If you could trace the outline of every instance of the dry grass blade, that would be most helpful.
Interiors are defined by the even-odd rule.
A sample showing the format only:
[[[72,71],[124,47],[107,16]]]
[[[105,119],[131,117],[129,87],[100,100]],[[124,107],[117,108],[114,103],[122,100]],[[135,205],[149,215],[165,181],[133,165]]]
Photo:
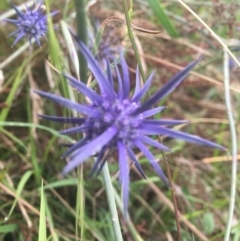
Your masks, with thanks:
[[[181,222],[190,230],[199,238],[203,241],[208,241],[208,238],[204,235],[202,231],[201,231],[194,225],[180,212],[178,212],[180,221]],[[149,181],[149,186],[156,194],[161,201],[173,212],[174,212],[174,206],[173,204],[165,195],[154,183],[150,182]]]
[[[232,161],[233,156],[229,155],[230,156],[225,156],[211,157],[205,158],[202,160],[204,163],[208,163],[221,162],[225,162]],[[237,160],[240,160],[240,155],[239,153],[236,157]]]
[[[26,201],[20,197],[17,197],[16,194],[3,184],[0,181],[0,188],[5,191],[5,192],[13,197],[18,199],[18,202],[25,206],[26,207],[33,212],[33,213],[38,215],[39,216],[40,216],[40,212],[34,207]]]
[[[174,64],[166,60],[158,58],[148,54],[144,54],[143,57],[146,59],[151,60],[157,63],[159,63],[166,66],[171,67],[178,70],[181,70],[185,67],[180,66],[176,64]],[[214,85],[219,86],[223,88],[224,88],[224,84],[221,82],[212,78],[198,73],[194,71],[191,71],[190,74],[192,74],[194,76],[201,78],[201,79],[206,81]],[[230,86],[230,89],[235,92],[240,93],[240,91],[239,89],[232,86]]]

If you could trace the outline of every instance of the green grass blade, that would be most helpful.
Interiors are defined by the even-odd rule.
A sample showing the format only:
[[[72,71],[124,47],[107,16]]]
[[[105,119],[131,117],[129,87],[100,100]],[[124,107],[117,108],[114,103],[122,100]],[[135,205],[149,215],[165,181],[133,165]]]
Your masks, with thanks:
[[[9,212],[8,217],[8,219],[11,215],[17,203],[18,199],[18,198],[24,189],[25,186],[27,182],[31,176],[33,172],[31,171],[27,171],[22,177],[18,185],[16,192],[16,198]]]
[[[12,134],[8,131],[4,130],[6,129],[1,129],[2,134],[3,133],[13,141],[21,147],[27,152],[27,147],[24,143],[23,141],[22,141],[18,138]]]
[[[65,179],[50,183],[49,183],[44,186],[44,190],[54,188],[58,188],[66,186],[77,186],[77,180],[74,178],[68,178],[70,179]]]
[[[46,211],[45,198],[43,186],[43,180],[42,183],[41,190],[41,194],[40,211],[39,226],[38,241],[47,241],[46,226],[46,218],[45,213]]]
[[[8,233],[16,231],[18,229],[18,225],[14,224],[7,224],[9,225],[4,225],[0,226],[0,233]]]
[[[52,215],[51,209],[50,209],[48,204],[46,200],[45,205],[45,207],[47,219],[48,221],[49,227],[51,234],[48,238],[48,241],[59,241],[58,235],[54,227],[54,223]]]
[[[66,22],[62,20],[61,22],[60,20],[60,24],[64,39],[69,53],[70,59],[71,60],[77,74],[78,79],[80,79],[79,70],[79,64],[78,55],[75,47],[72,38],[71,34],[70,34],[68,26]]]
[[[92,54],[95,56],[97,55],[99,46],[100,46],[100,44],[103,34],[105,26],[101,26],[101,24],[97,32],[96,37],[93,44],[92,50]]]
[[[5,121],[5,120],[7,117],[13,101],[15,97],[16,92],[19,86],[20,85],[23,78],[23,70],[24,64],[18,69],[16,77],[10,92],[8,96],[6,101],[7,107],[3,109],[0,115],[0,121]]]
[[[53,129],[50,128],[42,125],[30,123],[16,122],[6,122],[0,121],[0,126],[4,126],[19,127],[25,127],[36,128],[44,130],[48,132],[57,137],[62,138],[60,139],[65,140],[71,142],[74,140],[68,136],[61,135],[61,134]]]
[[[62,55],[61,49],[59,45],[58,40],[55,33],[54,27],[52,21],[51,16],[49,15],[51,11],[50,10],[49,1],[45,1],[48,15],[47,22],[48,20],[48,31],[49,53],[51,64],[61,73],[62,73],[63,69],[64,66],[62,66],[64,62]],[[60,86],[59,86],[63,93],[66,98],[69,98],[69,94],[68,87],[67,83],[61,74],[57,76],[60,80]]]
[[[83,169],[83,165],[82,165],[78,167],[77,172],[77,186],[76,211],[76,225],[75,230],[76,240],[80,234],[81,240],[84,240],[85,227],[85,223],[84,219],[85,215],[85,197],[84,186]]]
[[[75,20],[77,29],[77,33],[78,39],[86,45],[87,45],[88,34],[87,31],[87,17],[86,12],[85,10],[87,1],[83,0],[75,0],[76,17]],[[88,69],[88,65],[86,60],[81,52],[78,52],[79,64],[79,66],[80,78],[82,82],[87,83],[88,75],[87,77]]]
[[[130,218],[129,214],[127,214],[128,218],[127,217],[126,223],[134,241],[144,241],[141,237],[134,225]],[[124,213],[124,211],[123,204],[120,197],[117,192],[115,188],[113,187],[114,196],[116,203],[118,207],[122,213],[123,215]]]
[[[177,30],[174,26],[169,18],[166,14],[163,7],[160,4],[157,0],[148,0],[148,3],[153,12],[156,17],[158,21],[162,26],[168,33],[171,37],[178,37],[179,35],[178,31]]]
[[[122,233],[119,220],[118,214],[116,206],[116,201],[114,197],[114,189],[110,175],[107,160],[103,167],[102,172],[103,177],[104,181],[105,188],[107,196],[108,203],[112,219],[112,223],[116,241],[123,241]]]

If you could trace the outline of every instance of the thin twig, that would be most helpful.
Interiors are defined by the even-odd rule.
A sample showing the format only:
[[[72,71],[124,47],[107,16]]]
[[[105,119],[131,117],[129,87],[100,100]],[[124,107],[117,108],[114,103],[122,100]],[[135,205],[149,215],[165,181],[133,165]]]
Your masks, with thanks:
[[[167,169],[167,173],[170,186],[171,190],[171,191],[173,202],[175,217],[176,224],[177,228],[177,240],[180,241],[181,241],[181,228],[179,218],[179,214],[176,198],[175,194],[174,187],[172,180],[171,174],[167,159],[165,154],[163,150],[162,152],[162,156],[165,163]],[[162,143],[161,139],[159,138],[161,140],[158,140]]]
[[[157,30],[152,30],[140,27],[132,23],[130,23],[131,28],[140,32],[145,33],[156,35],[162,32],[163,31]],[[116,16],[111,16],[107,18],[101,23],[101,27],[105,28],[106,25],[112,21],[120,22],[120,23],[124,24],[128,25],[127,24],[126,20]]]
[[[236,63],[240,68],[240,63],[237,59],[232,53],[222,39],[207,25],[196,13],[181,0],[178,0],[179,3],[183,6],[205,27],[215,39],[219,42],[232,58]]]
[[[39,216],[40,216],[40,212],[34,207],[22,198],[21,197],[17,197],[15,193],[2,183],[0,181],[0,189],[4,190],[5,192],[15,198],[17,198],[18,202],[19,203],[20,203],[26,207],[34,213],[38,215]]]
[[[31,229],[33,225],[31,220],[23,204],[18,200],[17,196],[16,195],[16,200],[22,213],[23,217],[24,217],[26,222],[29,229]],[[8,174],[7,172],[5,175],[7,181],[9,185],[12,189],[15,189],[14,184],[11,178]],[[5,168],[3,164],[0,161],[0,170],[4,168]],[[8,219],[8,216],[4,219],[6,220],[6,218]]]

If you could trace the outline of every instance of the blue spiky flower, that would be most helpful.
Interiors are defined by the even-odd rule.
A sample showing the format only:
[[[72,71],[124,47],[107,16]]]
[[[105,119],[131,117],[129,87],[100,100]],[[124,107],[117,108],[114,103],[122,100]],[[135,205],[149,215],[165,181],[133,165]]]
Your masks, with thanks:
[[[147,145],[152,146],[164,151],[168,151],[170,149],[150,137],[153,135],[162,135],[184,140],[188,142],[220,149],[225,149],[222,146],[197,136],[185,133],[169,128],[169,127],[187,122],[183,120],[172,120],[164,119],[154,120],[149,118],[164,110],[164,106],[151,108],[178,86],[188,74],[191,69],[196,65],[199,60],[193,61],[177,74],[166,84],[146,101],[142,103],[140,103],[151,85],[155,71],[151,74],[142,89],[140,86],[140,76],[138,66],[136,70],[136,86],[132,97],[130,94],[130,81],[128,69],[125,59],[122,52],[120,54],[120,63],[122,72],[116,67],[118,83],[118,89],[115,91],[110,65],[107,66],[107,74],[103,73],[98,64],[91,53],[83,43],[79,42],[75,36],[79,49],[85,58],[91,71],[95,77],[100,89],[100,93],[96,92],[78,80],[71,76],[65,75],[70,85],[89,99],[91,100],[91,104],[81,104],[51,93],[35,90],[36,93],[56,103],[78,112],[80,117],[62,117],[41,115],[42,118],[52,121],[63,123],[70,123],[74,127],[61,131],[62,134],[70,134],[83,133],[83,138],[70,146],[63,157],[70,156],[70,161],[63,170],[63,174],[66,174],[81,164],[93,155],[97,155],[96,161],[92,169],[91,174],[100,171],[107,158],[106,151],[118,151],[119,175],[119,180],[122,186],[123,203],[126,211],[128,202],[129,190],[129,172],[128,157],[134,164],[143,177],[145,177],[144,172],[139,163],[134,153],[135,150],[140,150],[148,160],[160,178],[168,185],[168,181],[153,155],[149,150]]]
[[[16,35],[16,38],[13,44],[14,45],[21,39],[26,36],[29,40],[31,44],[31,39],[35,39],[38,45],[40,46],[40,43],[39,38],[41,37],[45,37],[46,34],[48,29],[47,24],[47,15],[43,13],[42,6],[42,1],[39,2],[39,3],[30,8],[26,5],[25,4],[26,8],[25,12],[21,12],[12,2],[11,4],[12,6],[16,12],[17,13],[18,19],[6,19],[4,20],[8,22],[16,25],[18,29],[9,35],[10,36]],[[58,11],[53,12],[49,14],[52,16],[55,15]]]

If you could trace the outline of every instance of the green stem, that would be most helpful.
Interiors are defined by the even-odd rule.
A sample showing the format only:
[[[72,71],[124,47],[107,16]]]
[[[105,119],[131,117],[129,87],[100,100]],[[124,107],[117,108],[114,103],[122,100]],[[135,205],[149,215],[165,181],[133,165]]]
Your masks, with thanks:
[[[133,240],[138,241],[144,241],[141,237],[136,229],[133,224],[133,221],[132,223],[130,216],[129,218],[129,214],[127,214],[127,219],[125,220],[126,224],[128,227],[128,229],[132,236]],[[122,201],[120,197],[115,189],[113,189],[116,202],[118,206],[118,207],[123,215],[124,215],[124,209]]]
[[[235,205],[236,194],[237,174],[237,139],[235,126],[231,103],[231,97],[229,85],[229,55],[225,47],[224,50],[224,64],[223,62],[224,68],[224,79],[225,95],[225,99],[227,110],[227,114],[228,116],[230,129],[231,137],[232,151],[231,149],[232,155],[232,163],[231,184],[231,191],[230,195],[229,212],[224,241],[229,241],[232,224],[233,217]]]
[[[80,226],[80,234],[81,240],[85,240],[84,237],[84,199],[84,187],[83,170],[83,166],[82,164],[79,168],[78,166],[77,175],[78,184],[77,193],[77,208],[76,229],[76,235],[78,235],[78,226]],[[76,13],[77,35],[80,41],[82,41],[86,46],[87,44],[87,23],[85,5],[85,1],[83,0],[75,0]],[[80,80],[85,83],[87,83],[87,74],[88,70],[87,63],[80,51],[78,55],[79,61],[79,66]]]
[[[103,35],[104,29],[105,27],[100,26],[97,32],[96,38],[95,38],[92,50],[92,53],[94,56],[97,55],[99,46]]]
[[[112,222],[116,241],[123,241],[123,239],[120,226],[117,209],[116,206],[114,195],[114,190],[112,184],[108,166],[107,162],[106,161],[102,170],[105,186],[106,194],[107,192],[107,197],[111,215],[111,218]]]
[[[76,15],[77,33],[78,38],[86,45],[87,45],[87,23],[86,19],[85,2],[84,0],[75,0],[75,5],[77,14]],[[82,81],[86,83],[87,81],[87,70],[88,72],[87,64],[82,54],[79,51],[79,67],[80,77],[81,81]]]
[[[83,169],[83,165],[82,165],[77,168],[77,183],[76,211],[77,215],[76,216],[76,225],[75,229],[76,233],[76,240],[80,232],[80,236],[81,240],[85,240],[84,234],[85,232],[84,221],[85,211],[84,213],[85,207],[84,186]],[[78,39],[84,43],[86,46],[87,44],[87,24],[85,6],[85,1],[83,0],[75,0],[76,14],[77,33]],[[78,54],[79,62],[79,66],[80,80],[85,83],[87,82],[87,74],[88,70],[87,63],[84,57],[80,51]],[[76,101],[76,99],[74,95],[72,95],[71,98],[72,100]],[[78,114],[75,112],[72,113],[76,117]]]
[[[42,125],[30,123],[20,122],[1,121],[0,119],[0,127],[4,126],[15,127],[27,127],[31,128],[33,127],[44,130],[50,133],[56,137],[58,137],[69,142],[71,142],[74,140],[68,136],[64,136],[57,131],[56,131],[53,129]]]
[[[123,0],[124,10],[126,20],[128,31],[129,37],[132,44],[133,49],[139,66],[139,68],[143,81],[145,81],[145,76],[143,68],[138,51],[137,47],[133,34],[131,26],[129,14],[128,10],[127,1],[125,0]],[[131,11],[130,12],[131,14]]]
[[[85,205],[84,187],[83,170],[84,166],[82,165],[80,165],[77,169],[77,195],[76,202],[77,200],[76,209],[76,214],[77,212],[76,219],[76,241],[80,232],[80,236],[81,240],[85,240],[84,233],[85,233],[85,229],[84,224],[85,224],[84,220],[85,212],[84,213]],[[79,229],[80,227],[80,231],[79,233]]]

